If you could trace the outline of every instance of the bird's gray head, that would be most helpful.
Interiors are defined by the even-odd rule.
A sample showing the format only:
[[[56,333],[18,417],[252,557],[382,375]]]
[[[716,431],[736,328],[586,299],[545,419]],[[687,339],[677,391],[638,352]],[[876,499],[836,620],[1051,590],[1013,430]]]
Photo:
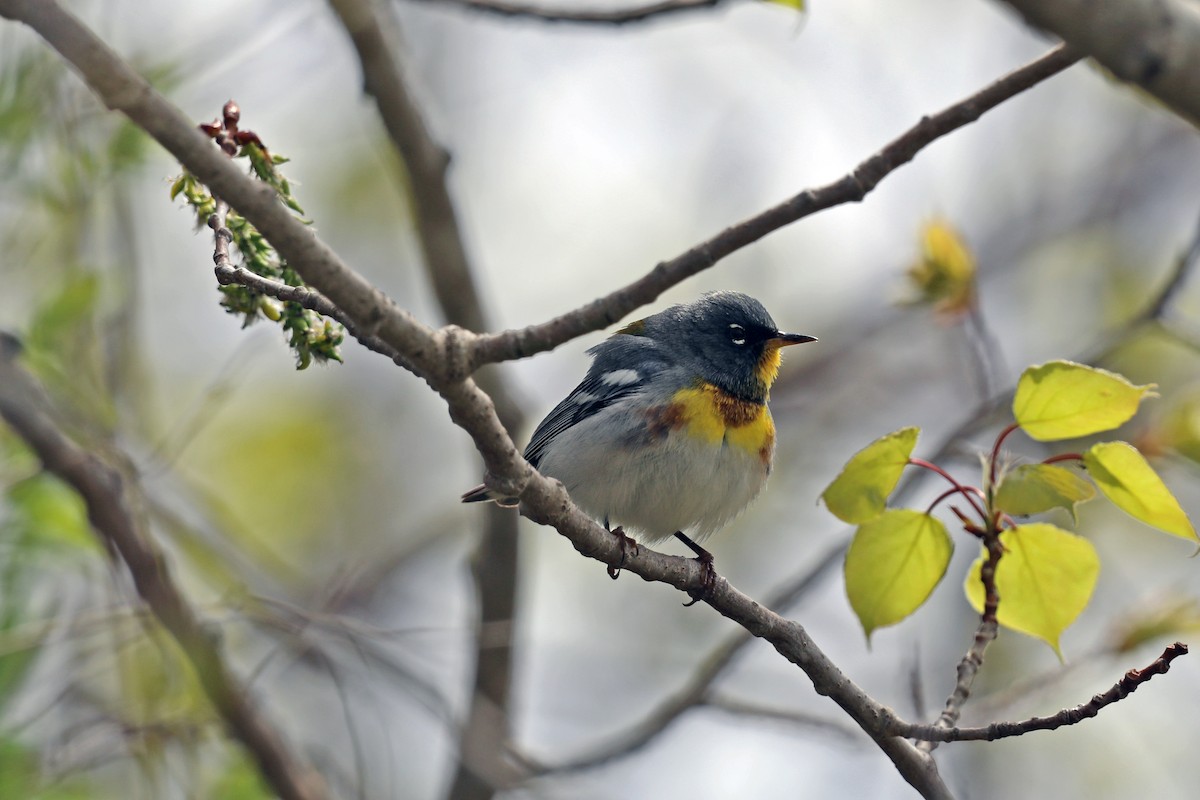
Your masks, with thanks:
[[[812,336],[782,333],[761,303],[745,294],[729,291],[718,291],[706,294],[692,303],[677,305],[625,327],[619,332],[654,339],[674,358],[694,370],[698,377],[741,399],[763,403],[780,366],[780,347],[816,340]]]

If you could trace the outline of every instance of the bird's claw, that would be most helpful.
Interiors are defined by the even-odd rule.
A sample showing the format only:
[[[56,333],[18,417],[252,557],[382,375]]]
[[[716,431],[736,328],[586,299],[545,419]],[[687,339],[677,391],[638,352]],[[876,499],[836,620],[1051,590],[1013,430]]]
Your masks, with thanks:
[[[696,555],[696,559],[700,564],[703,571],[702,583],[699,588],[688,591],[690,602],[684,603],[684,607],[689,607],[701,601],[705,601],[711,598],[715,590],[717,574],[714,567],[714,557],[711,552],[702,547],[681,532],[676,532],[675,536],[690,548]]]
[[[618,577],[629,553],[632,549],[632,555],[636,556],[640,550],[637,541],[625,534],[622,527],[618,527],[610,532],[618,538],[619,544],[621,551],[621,558],[618,564],[614,566],[609,564],[606,568],[607,573],[611,579],[616,580]]]

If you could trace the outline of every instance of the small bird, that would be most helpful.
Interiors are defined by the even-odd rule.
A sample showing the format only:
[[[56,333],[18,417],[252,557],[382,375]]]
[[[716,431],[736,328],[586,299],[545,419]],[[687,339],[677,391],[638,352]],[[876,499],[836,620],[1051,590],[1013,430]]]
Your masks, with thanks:
[[[647,544],[676,536],[692,549],[707,570],[705,592],[693,596],[693,602],[707,595],[715,578],[711,554],[697,544],[731,521],[760,493],[771,471],[776,432],[767,402],[781,363],[780,348],[817,340],[811,336],[781,332],[763,306],[745,294],[719,290],[624,326],[608,339],[588,350],[594,361],[582,382],[539,423],[523,456],[544,475],[561,480],[575,504],[606,527],[621,538],[623,559],[628,546],[638,546],[624,532],[631,529]],[[517,498],[501,497],[482,484],[463,495],[463,502],[491,500],[507,506],[517,505]],[[608,568],[613,579],[619,574],[619,566]]]

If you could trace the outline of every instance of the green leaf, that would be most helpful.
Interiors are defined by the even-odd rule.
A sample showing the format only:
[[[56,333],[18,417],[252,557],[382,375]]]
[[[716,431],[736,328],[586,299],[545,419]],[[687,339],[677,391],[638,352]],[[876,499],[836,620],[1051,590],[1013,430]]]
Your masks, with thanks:
[[[1136,413],[1142,397],[1153,394],[1154,385],[1137,386],[1115,373],[1067,361],[1053,361],[1027,369],[1020,378],[1013,403],[1014,417],[1026,434],[1040,442],[1075,438],[1113,429],[1127,421]]]
[[[860,524],[877,516],[885,510],[887,498],[895,488],[916,444],[919,428],[907,427],[878,439],[853,456],[834,480],[824,491],[821,496],[831,513],[847,523]]]
[[[923,604],[945,573],[952,551],[952,544],[943,522],[929,515],[915,510],[900,509],[887,511],[860,526],[848,550],[844,567],[847,595],[868,639],[874,629],[899,622]]]
[[[1168,488],[1138,450],[1125,442],[1097,443],[1082,455],[1090,476],[1104,495],[1125,512],[1146,524],[1176,536],[1195,541],[1198,537],[1190,520]]]
[[[1091,543],[1081,537],[1049,524],[1035,523],[1005,530],[999,537],[1005,551],[996,568],[996,587],[1000,600],[996,620],[1005,627],[1042,639],[1062,658],[1059,642],[1061,634],[1087,606],[1095,586],[1100,567],[1099,559]],[[985,600],[980,571],[986,555],[976,560],[969,571],[964,587],[968,601],[981,614]]]
[[[805,0],[765,0],[767,3],[779,5],[802,12],[805,10]]]
[[[1005,474],[996,490],[994,503],[997,508],[1014,515],[1026,515],[1042,513],[1057,507],[1066,509],[1076,521],[1076,504],[1095,497],[1095,490],[1089,482],[1070,470],[1050,464],[1027,464],[1020,466]]]

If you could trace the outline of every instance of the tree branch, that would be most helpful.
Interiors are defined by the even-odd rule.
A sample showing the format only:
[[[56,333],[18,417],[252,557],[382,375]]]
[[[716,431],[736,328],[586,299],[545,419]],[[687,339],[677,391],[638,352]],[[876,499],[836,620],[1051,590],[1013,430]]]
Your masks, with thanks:
[[[21,346],[8,336],[0,338],[0,415],[40,458],[45,468],[73,486],[86,502],[90,522],[101,541],[127,565],[137,591],[166,630],[175,638],[194,670],[198,682],[231,734],[251,753],[268,784],[285,800],[318,800],[328,795],[319,774],[290,751],[281,734],[263,716],[222,656],[218,639],[206,626],[175,584],[165,555],[147,533],[127,479],[121,472],[78,446],[62,432],[47,410],[50,405],[39,384],[16,361]]]
[[[1079,52],[1092,57],[1119,78],[1140,86],[1194,125],[1200,122],[1200,7],[1187,0],[1005,0],[1032,25],[1060,37]]]
[[[668,261],[661,262],[642,278],[578,309],[538,325],[481,336],[474,346],[474,364],[479,364],[525,357],[553,348],[573,338],[609,326],[642,305],[653,301],[664,291],[715,264],[719,260],[785,226],[829,207],[860,201],[891,173],[913,159],[917,153],[935,140],[974,121],[999,104],[1074,64],[1080,56],[1061,46],[1001,78],[981,90],[931,116],[923,117],[917,124],[858,165],[851,173],[827,185],[804,191],[786,201],[737,224]]]
[[[1018,722],[1000,722],[973,728],[949,728],[938,725],[920,725],[900,724],[891,729],[896,735],[928,741],[946,742],[963,741],[992,741],[1040,730],[1053,730],[1097,716],[1102,709],[1125,698],[1156,675],[1167,673],[1173,659],[1188,653],[1188,645],[1177,642],[1168,646],[1160,657],[1143,669],[1130,670],[1106,692],[1095,696],[1088,702],[1046,717],[1036,717]]]

